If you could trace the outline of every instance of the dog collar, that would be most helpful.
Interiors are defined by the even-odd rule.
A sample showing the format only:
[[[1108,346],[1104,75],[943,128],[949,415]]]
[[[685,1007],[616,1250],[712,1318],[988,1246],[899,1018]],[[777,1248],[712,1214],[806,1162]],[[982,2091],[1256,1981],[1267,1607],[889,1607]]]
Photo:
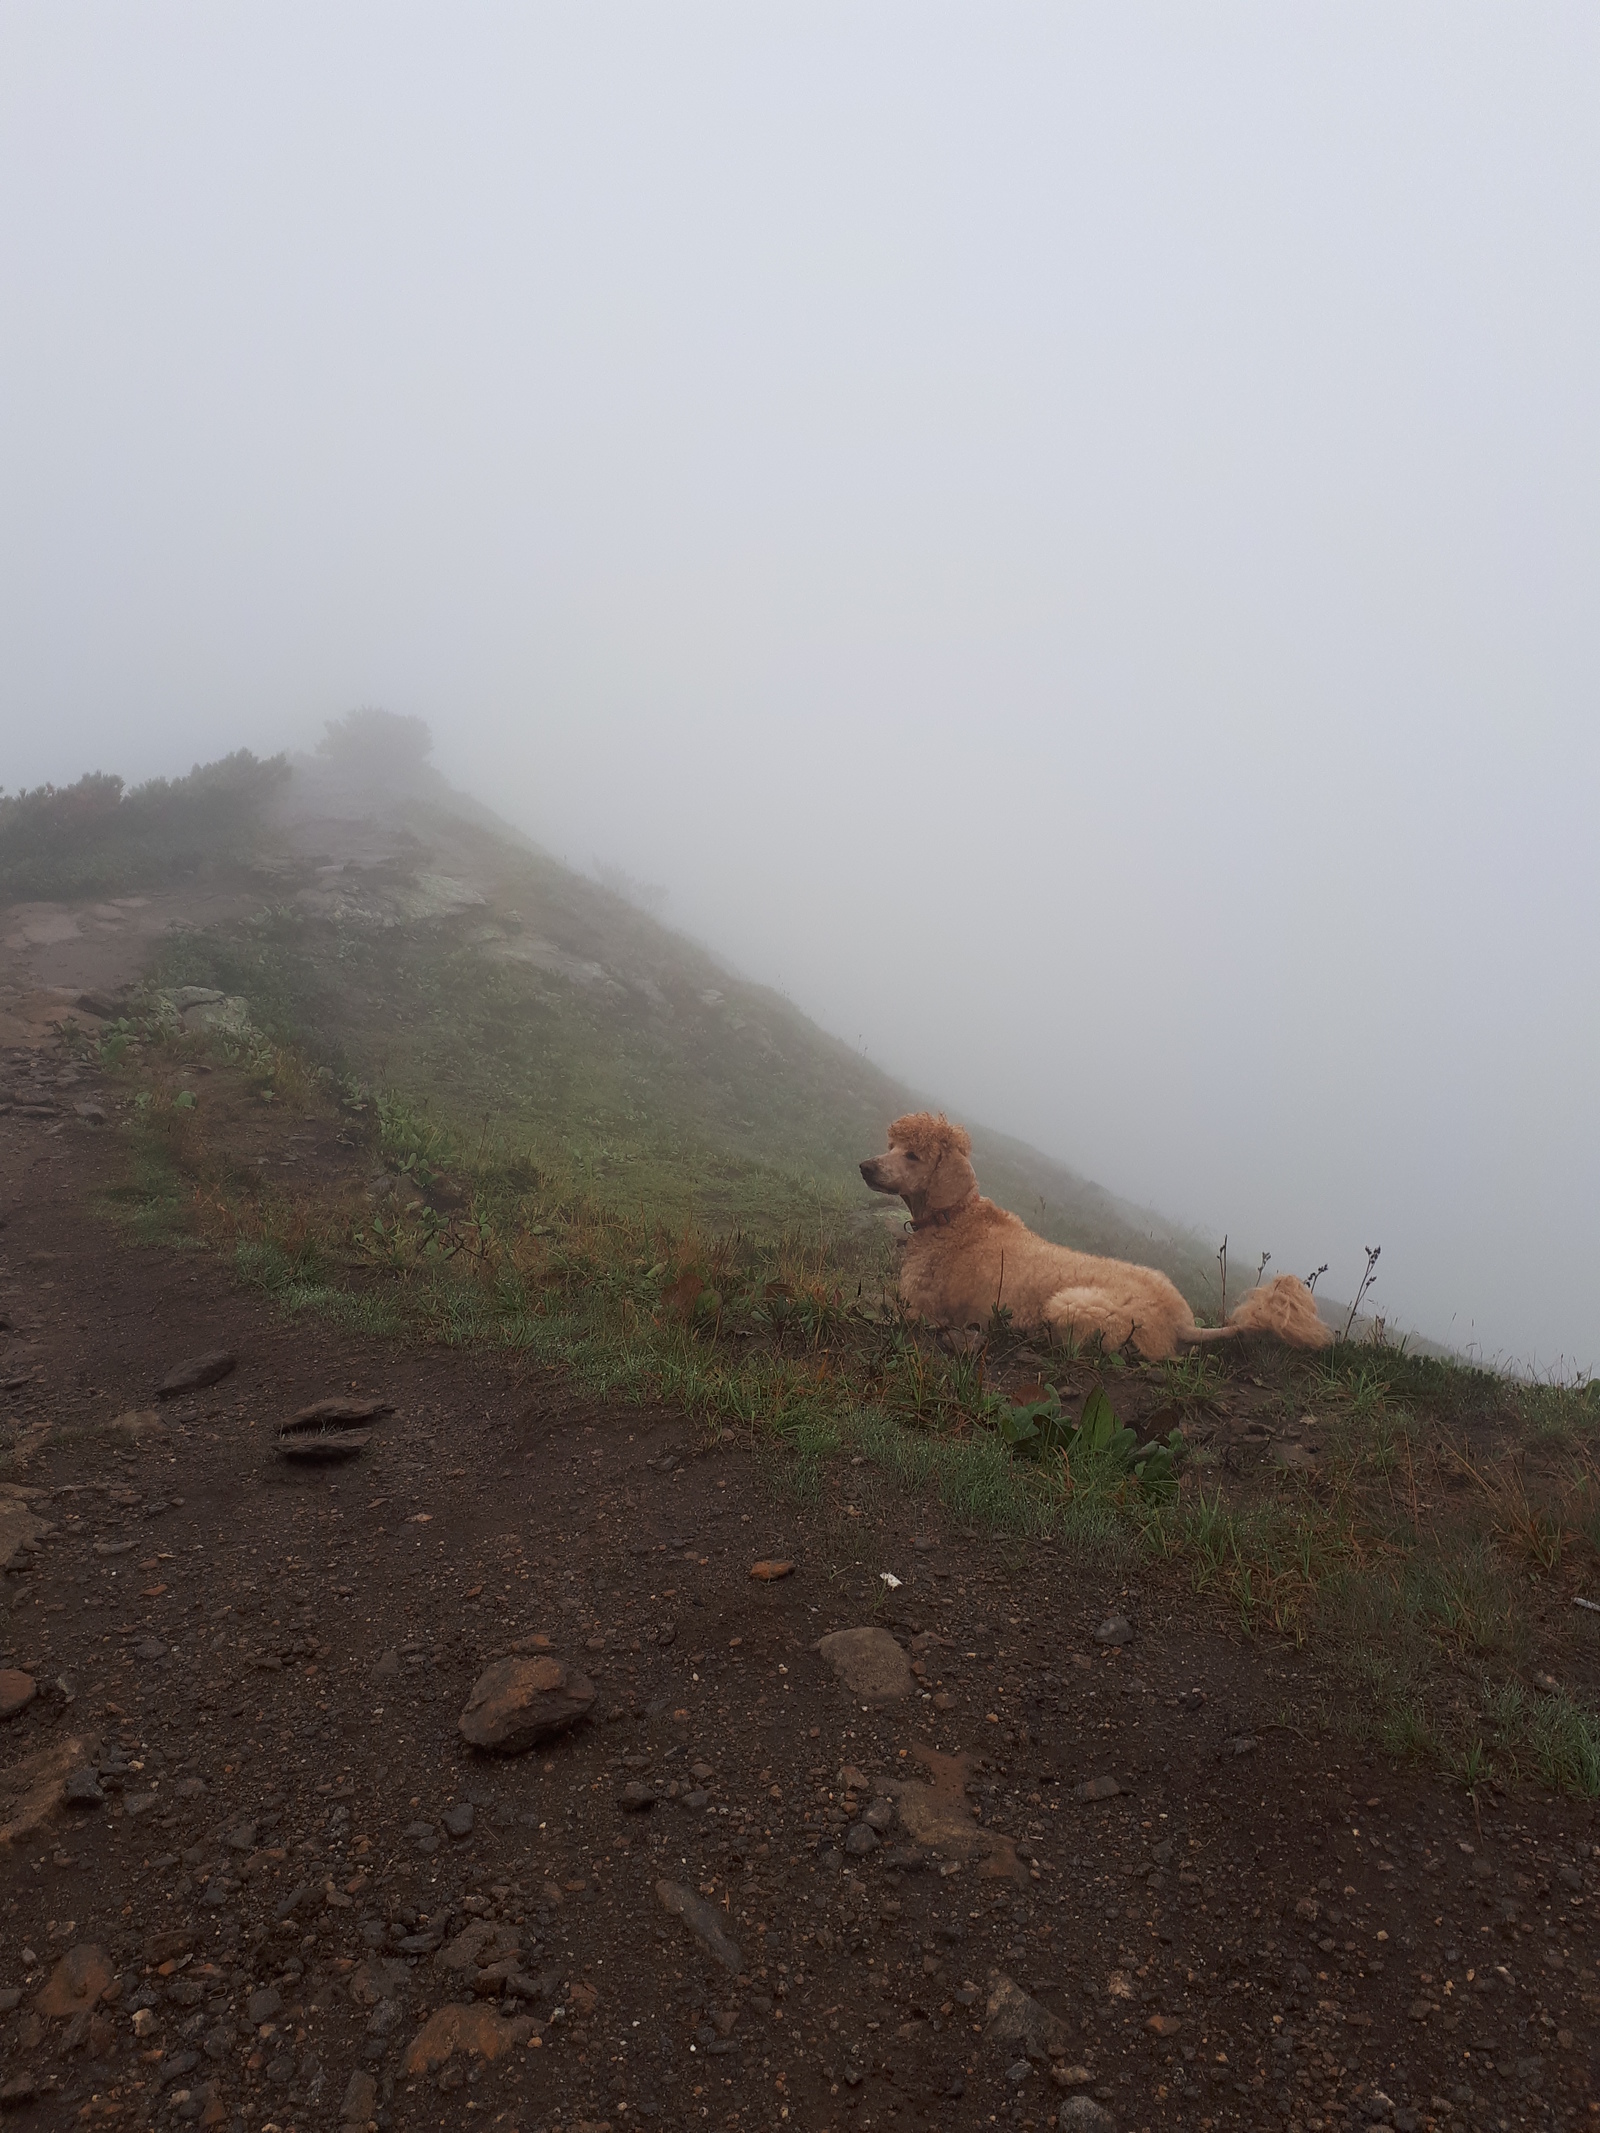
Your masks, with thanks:
[[[952,1207],[931,1212],[920,1219],[913,1219],[910,1226],[914,1233],[930,1228],[940,1228],[946,1226],[972,1205],[976,1196],[970,1194],[966,1199]]]

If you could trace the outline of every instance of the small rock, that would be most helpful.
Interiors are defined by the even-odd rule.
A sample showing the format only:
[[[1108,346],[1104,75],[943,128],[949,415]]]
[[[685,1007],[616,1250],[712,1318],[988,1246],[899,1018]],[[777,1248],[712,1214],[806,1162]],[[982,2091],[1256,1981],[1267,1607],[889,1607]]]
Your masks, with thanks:
[[[1314,1472],[1320,1463],[1316,1455],[1308,1447],[1294,1442],[1282,1441],[1275,1444],[1273,1452],[1273,1464],[1286,1471]]]
[[[132,1648],[134,1656],[145,1663],[155,1662],[167,1657],[169,1647],[159,1638],[153,1635],[148,1635],[136,1641]]]
[[[869,1855],[879,1847],[878,1833],[864,1821],[859,1821],[848,1829],[844,1841],[844,1850],[849,1857],[861,1858]]]
[[[508,1754],[520,1753],[571,1727],[585,1716],[594,1703],[596,1691],[587,1677],[552,1658],[507,1658],[489,1667],[478,1679],[457,1724],[462,1735],[472,1746]]]
[[[1062,2105],[1056,2123],[1063,2133],[1115,2133],[1115,2122],[1109,2112],[1089,2095],[1080,2092],[1069,2097]]]
[[[748,1575],[753,1579],[766,1582],[776,1581],[786,1577],[794,1572],[795,1564],[791,1559],[764,1559],[753,1564]]]
[[[1050,2078],[1058,2088],[1071,2089],[1087,2086],[1092,2078],[1089,2069],[1081,2064],[1068,2065],[1058,2061],[1051,2065]]]
[[[69,2016],[92,2007],[116,1974],[104,1950],[97,1945],[84,1944],[74,1948],[61,1958],[34,2002],[35,2012],[50,2018]]]
[[[909,1697],[916,1688],[906,1653],[889,1632],[874,1625],[834,1632],[820,1640],[817,1649],[845,1687],[856,1697],[865,1703],[888,1703]]]
[[[1095,1802],[1119,1796],[1123,1790],[1119,1780],[1112,1775],[1102,1775],[1079,1784],[1074,1790],[1074,1797],[1081,1802]]]
[[[372,1671],[374,1680],[385,1681],[398,1679],[400,1672],[400,1663],[398,1649],[391,1648],[384,1651],[373,1667]]]
[[[256,2026],[274,2020],[282,2010],[282,1995],[276,1987],[267,1986],[258,1989],[250,1994],[246,2003],[246,2012],[251,2025]]]
[[[345,2090],[341,2110],[341,2122],[347,2126],[365,2127],[373,2117],[377,2098],[377,2086],[373,2075],[358,2070],[352,2074]]]
[[[1233,1737],[1227,1744],[1229,1753],[1235,1756],[1242,1756],[1254,1752],[1258,1745],[1256,1738],[1247,1734]]]
[[[474,2006],[447,2004],[430,2017],[407,2051],[403,2068],[408,2075],[426,2072],[443,2063],[458,2051],[489,2060],[496,2059],[532,2032],[528,2019],[503,2020],[485,2009]]]
[[[140,1444],[170,1439],[170,1431],[157,1409],[127,1410],[118,1414],[104,1425],[107,1431]],[[128,1541],[115,1549],[97,1545],[96,1553],[126,1552],[138,1544]]]
[[[1065,2025],[1005,1974],[996,1970],[989,1973],[987,1999],[988,2034],[1000,2041],[1021,2044],[1030,2057],[1041,2058],[1065,2053],[1067,2038]]]
[[[229,1351],[215,1350],[186,1359],[169,1370],[156,1389],[158,1398],[168,1398],[207,1387],[223,1379],[236,1368],[237,1357]]]
[[[619,1805],[627,1812],[646,1812],[656,1804],[656,1793],[648,1783],[634,1779],[626,1785],[619,1797]]]
[[[25,2071],[7,2080],[0,2088],[0,2109],[15,2108],[32,2102],[38,2094],[37,2077],[30,2072]]]
[[[1006,2069],[1005,2080],[1012,2087],[1018,2089],[1028,2081],[1032,2070],[1027,2060],[1023,2059],[1015,2062]]]
[[[96,1807],[104,1805],[105,1795],[100,1785],[97,1772],[91,1767],[86,1766],[71,1773],[66,1779],[63,1791],[63,1799],[68,1805]]]
[[[105,1108],[101,1103],[93,1101],[75,1102],[72,1107],[75,1115],[83,1122],[92,1126],[101,1126],[106,1123],[107,1115]]]
[[[472,1834],[475,1818],[475,1811],[471,1803],[463,1801],[455,1803],[446,1809],[441,1818],[442,1825],[447,1836],[456,1841],[464,1840]]]
[[[123,1794],[123,1807],[125,1815],[136,1818],[147,1812],[157,1804],[159,1796],[154,1790]]]
[[[738,1947],[722,1928],[719,1913],[708,1903],[683,1886],[663,1879],[656,1882],[655,1892],[659,1901],[670,1914],[679,1918],[702,1947],[736,1977],[743,1969],[743,1958]]]
[[[1094,1641],[1105,1646],[1123,1646],[1133,1641],[1134,1631],[1127,1618],[1119,1614],[1113,1614],[1107,1618],[1094,1633]]]
[[[893,1826],[896,1810],[894,1801],[885,1796],[873,1800],[861,1819],[881,1836]]]

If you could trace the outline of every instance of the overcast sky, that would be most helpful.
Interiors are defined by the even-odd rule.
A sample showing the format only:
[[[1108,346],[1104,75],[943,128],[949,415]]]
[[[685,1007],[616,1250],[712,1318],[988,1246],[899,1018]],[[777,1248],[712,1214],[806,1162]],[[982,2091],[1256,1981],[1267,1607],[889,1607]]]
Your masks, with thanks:
[[[1542,1367],[1600,1364],[1600,464],[1600,13],[1591,5],[694,5],[41,5],[0,5],[0,784],[176,770],[235,746],[309,742],[326,717],[371,702],[428,718],[442,768],[578,863],[606,856],[672,888],[670,915],[951,1108],[1023,1134],[1104,1182],[1350,1293],[1366,1242],[1384,1247],[1377,1301],[1400,1321]]]

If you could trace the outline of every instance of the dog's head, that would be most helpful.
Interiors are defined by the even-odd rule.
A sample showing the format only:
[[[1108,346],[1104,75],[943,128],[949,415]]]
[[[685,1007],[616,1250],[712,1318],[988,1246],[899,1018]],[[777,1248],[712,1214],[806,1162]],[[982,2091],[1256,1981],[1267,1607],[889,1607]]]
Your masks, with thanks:
[[[875,1191],[902,1197],[915,1214],[958,1205],[976,1190],[976,1178],[970,1160],[971,1139],[964,1129],[928,1112],[899,1117],[889,1128],[889,1148],[886,1154],[862,1162],[859,1167],[864,1181]]]

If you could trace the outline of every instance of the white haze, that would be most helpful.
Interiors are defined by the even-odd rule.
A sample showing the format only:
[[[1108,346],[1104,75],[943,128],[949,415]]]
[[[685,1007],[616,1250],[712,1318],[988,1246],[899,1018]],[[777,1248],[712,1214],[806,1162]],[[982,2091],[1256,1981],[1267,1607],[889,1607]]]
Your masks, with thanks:
[[[1600,16],[1591,6],[519,6],[35,4],[0,14],[0,781],[168,772],[235,746],[307,743],[326,717],[372,701],[430,720],[444,770],[581,865],[597,854],[671,887],[669,915],[951,1108],[1022,1134],[1115,1188],[1351,1293],[1367,1242],[1384,1248],[1375,1302],[1397,1321],[1539,1367],[1600,1364],[1599,336]]]

